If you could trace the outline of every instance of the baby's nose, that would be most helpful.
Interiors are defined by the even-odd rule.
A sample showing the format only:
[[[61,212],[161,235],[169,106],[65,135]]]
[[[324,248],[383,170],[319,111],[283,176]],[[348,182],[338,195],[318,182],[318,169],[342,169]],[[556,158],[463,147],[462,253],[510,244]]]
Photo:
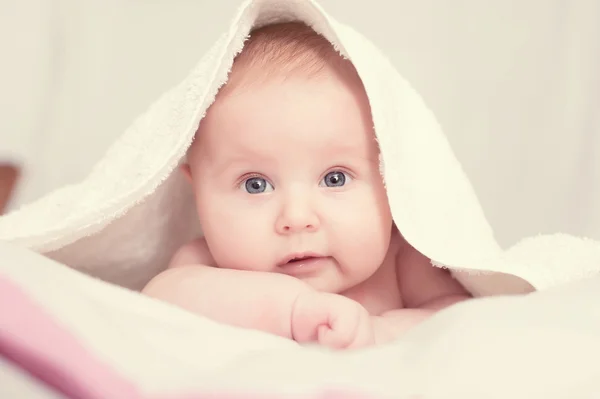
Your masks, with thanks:
[[[307,201],[300,201],[296,199],[293,203],[289,203],[284,206],[276,222],[276,230],[278,234],[291,234],[301,232],[312,232],[318,230],[320,226],[320,222],[314,209]]]

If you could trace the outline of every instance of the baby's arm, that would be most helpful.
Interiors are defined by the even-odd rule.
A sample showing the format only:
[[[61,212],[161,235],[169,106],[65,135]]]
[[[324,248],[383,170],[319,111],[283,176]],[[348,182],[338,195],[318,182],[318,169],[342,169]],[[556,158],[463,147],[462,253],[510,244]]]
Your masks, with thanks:
[[[204,240],[199,239],[181,248],[174,256],[167,270],[149,282],[142,293],[173,304],[221,323],[264,331],[301,342],[316,342],[335,348],[355,348],[368,345],[374,341],[368,313],[361,305],[350,299],[339,295],[322,293],[316,291],[298,279],[282,274],[214,268],[214,261]]]
[[[402,297],[404,308],[423,309],[437,311],[461,301],[471,298],[471,296],[459,282],[452,277],[448,270],[433,266],[428,258],[423,255],[406,243],[404,248],[399,252],[396,261],[398,284]]]
[[[260,330],[291,339],[293,335],[291,328],[294,303],[300,294],[311,289],[302,282],[287,275],[215,268],[203,265],[191,265],[170,268],[157,276],[148,283],[142,292],[147,295],[173,304],[192,312],[222,323],[240,327]]]
[[[397,256],[396,265],[398,284],[401,294],[404,308],[390,311],[378,316],[371,316],[376,343],[380,344],[392,341],[407,331],[430,317],[438,311],[461,301],[472,298],[460,283],[453,278],[448,271],[431,265],[430,260],[421,254],[409,245],[404,243],[405,246]]]
[[[173,257],[167,270],[153,278],[142,291],[143,293],[219,322],[240,327],[261,330],[289,338],[293,337],[290,325],[294,302],[300,293],[311,289],[302,282],[287,275],[260,272],[225,269],[217,268],[203,237],[199,238],[180,248]]]
[[[264,331],[303,343],[314,342],[337,349],[362,347],[374,342],[372,328],[368,313],[360,304],[343,296],[318,292],[299,280],[289,276],[280,274],[215,268],[202,265],[171,267],[156,277],[144,288],[143,293],[219,322],[240,327]]]

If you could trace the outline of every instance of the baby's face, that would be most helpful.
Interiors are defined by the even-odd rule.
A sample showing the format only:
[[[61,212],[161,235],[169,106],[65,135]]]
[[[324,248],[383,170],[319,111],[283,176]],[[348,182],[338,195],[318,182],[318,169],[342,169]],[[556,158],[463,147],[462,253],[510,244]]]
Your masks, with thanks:
[[[338,293],[363,282],[379,268],[388,251],[392,227],[392,221],[385,191],[379,171],[379,155],[373,132],[369,106],[361,84],[331,73],[317,78],[290,77],[235,90],[217,99],[202,122],[198,136],[189,153],[190,164],[199,217],[211,253],[219,267],[291,274],[319,290]]]

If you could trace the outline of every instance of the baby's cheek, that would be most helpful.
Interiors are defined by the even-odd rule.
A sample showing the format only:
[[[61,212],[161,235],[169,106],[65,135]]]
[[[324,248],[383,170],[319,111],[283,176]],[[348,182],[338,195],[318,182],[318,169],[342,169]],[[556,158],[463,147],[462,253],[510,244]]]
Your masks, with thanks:
[[[392,228],[391,217],[381,213],[372,197],[357,198],[357,201],[349,202],[343,206],[338,206],[335,217],[331,222],[331,236],[337,247],[336,252],[353,263],[366,265],[371,263],[376,264],[383,261],[388,250]]]
[[[262,271],[269,271],[272,261],[270,258],[271,252],[267,250],[269,246],[269,239],[265,227],[265,223],[258,223],[252,215],[246,215],[242,211],[220,215],[224,222],[219,225],[212,227],[210,232],[206,232],[207,240],[214,258],[219,267],[232,269]]]
[[[327,212],[331,217],[328,224],[333,228],[340,231],[349,236],[356,236],[361,240],[368,239],[372,236],[379,238],[386,236],[391,232],[392,222],[390,213],[386,203],[381,203],[380,198],[371,190],[365,188],[351,193],[335,202],[329,204],[329,212]]]

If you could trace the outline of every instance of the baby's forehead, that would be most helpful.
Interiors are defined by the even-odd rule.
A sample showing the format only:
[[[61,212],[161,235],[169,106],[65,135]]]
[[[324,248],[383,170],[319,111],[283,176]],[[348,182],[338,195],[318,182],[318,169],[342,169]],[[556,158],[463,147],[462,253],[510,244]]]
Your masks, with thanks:
[[[199,133],[205,135],[207,140],[216,144],[223,141],[252,147],[278,144],[283,145],[292,145],[313,142],[330,147],[338,147],[351,142],[363,143],[373,138],[372,122],[368,100],[361,87],[340,81],[336,76],[328,79],[312,80],[302,78],[282,83],[276,80],[261,85],[257,84],[251,89],[241,90],[218,99],[202,121]]]
[[[212,145],[196,152],[194,164],[204,168],[205,172],[218,175],[235,171],[251,169],[255,172],[269,173],[276,171],[283,173],[290,170],[321,171],[332,166],[349,167],[360,165],[378,165],[379,153],[376,149],[376,143],[373,139],[373,147],[345,136],[344,140],[331,140],[325,146],[322,140],[304,137],[299,137],[299,141],[293,146],[280,141],[265,143],[257,141],[249,142],[245,140],[214,140]]]
[[[206,137],[205,143],[210,142],[205,148],[224,155],[234,152],[258,155],[271,152],[276,152],[281,149],[293,149],[297,151],[309,151],[315,156],[332,153],[345,154],[364,154],[369,147],[370,142],[376,143],[375,135],[356,129],[352,132],[347,129],[332,129],[324,130],[320,133],[310,134],[290,133],[271,130],[267,127],[263,131],[251,130],[246,131],[238,130],[225,135],[218,132]]]
[[[220,90],[214,103],[208,111],[206,118],[201,122],[198,134],[202,135],[201,141],[208,145],[203,149],[215,155],[230,152],[233,145],[250,152],[257,146],[266,151],[264,142],[268,142],[270,148],[295,144],[280,140],[279,132],[264,129],[264,123],[250,123],[257,118],[249,108],[256,107],[252,93],[260,90],[266,86],[293,80],[300,81],[300,88],[304,82],[314,82],[327,75],[336,75],[338,80],[346,85],[361,87],[350,91],[360,92],[359,96],[365,96],[360,79],[351,63],[340,56],[329,42],[310,28],[300,23],[284,23],[261,28],[252,33],[242,51],[236,58],[227,82]],[[321,143],[325,150],[338,152],[364,150],[366,146],[364,134],[349,134],[347,125],[351,123],[352,118],[337,115],[339,129],[331,128],[318,136],[298,134],[292,139],[297,144]],[[360,100],[362,110],[356,111],[363,115],[355,120],[357,125],[368,120],[367,125],[372,125],[367,101]],[[329,103],[323,103],[325,107],[333,106],[331,114],[325,124],[336,124],[331,121],[340,111],[335,109],[335,105],[340,103],[339,99],[331,98]],[[324,114],[318,110],[310,115],[307,119],[315,119],[315,114]],[[316,91],[314,97],[319,98],[323,94]],[[289,119],[298,124],[293,114]],[[371,134],[369,126],[363,126],[363,130],[368,130]],[[254,114],[264,114],[263,109]],[[373,141],[375,137],[369,137],[367,141]],[[227,129],[223,131],[223,125],[227,125]],[[314,125],[306,128],[314,130]],[[361,126],[354,127],[360,130]]]
[[[359,126],[354,126],[352,130],[344,127],[332,125],[330,129],[318,131],[315,129],[310,133],[303,134],[303,129],[288,132],[276,129],[267,126],[250,129],[230,129],[226,131],[218,128],[199,132],[200,136],[197,141],[200,149],[196,151],[197,156],[203,158],[202,164],[208,165],[217,165],[222,168],[229,164],[246,164],[259,163],[265,165],[280,166],[293,164],[306,166],[331,162],[343,162],[355,160],[378,162],[379,153],[376,139],[372,131],[363,129]]]

